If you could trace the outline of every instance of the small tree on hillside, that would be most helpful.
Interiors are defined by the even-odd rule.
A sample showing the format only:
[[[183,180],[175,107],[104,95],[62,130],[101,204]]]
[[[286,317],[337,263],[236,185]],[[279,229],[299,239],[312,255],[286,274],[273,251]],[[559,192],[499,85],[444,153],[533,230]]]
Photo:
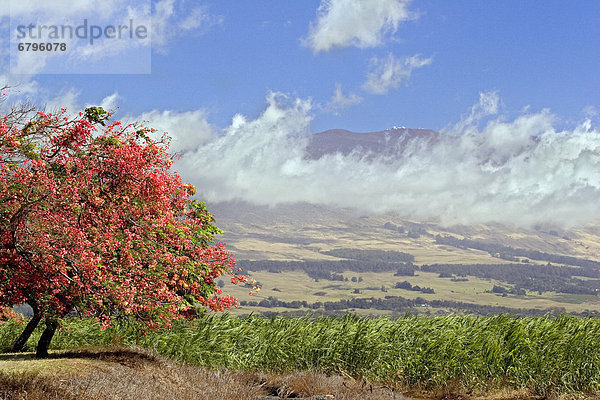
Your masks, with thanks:
[[[214,279],[224,274],[232,274],[232,281],[245,281],[245,277],[237,274],[234,260],[222,244],[213,244],[213,236],[221,233],[204,204],[191,199],[196,189],[170,170],[172,163],[165,142],[149,139],[150,128],[139,125],[124,125],[119,122],[109,122],[109,115],[101,108],[93,107],[71,119],[63,108],[57,115],[22,108],[13,110],[0,120],[0,305],[11,306],[27,302],[33,309],[33,316],[14,346],[14,351],[20,351],[37,325],[44,320],[45,328],[37,347],[37,357],[48,356],[48,347],[61,318],[73,311],[96,318],[106,327],[115,316],[130,315],[152,328],[167,325],[175,318],[192,318],[202,309],[223,310],[236,305],[232,296],[223,296]]]

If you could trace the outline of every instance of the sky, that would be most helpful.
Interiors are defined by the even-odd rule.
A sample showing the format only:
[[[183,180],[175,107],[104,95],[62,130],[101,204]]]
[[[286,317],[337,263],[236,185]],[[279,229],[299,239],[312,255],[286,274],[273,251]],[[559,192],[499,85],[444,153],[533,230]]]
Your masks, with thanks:
[[[2,38],[0,80],[11,87],[10,102],[30,101],[45,107],[66,107],[74,112],[92,104],[115,110],[116,119],[141,120],[173,136],[172,149],[183,154],[176,167],[210,201],[241,199],[260,204],[303,201],[437,220],[447,224],[503,221],[525,226],[543,221],[569,226],[600,218],[595,203],[600,193],[600,143],[598,127],[600,113],[600,2],[593,0],[564,1],[394,0],[229,0],[64,1],[13,0],[0,2]],[[425,145],[419,142],[393,162],[338,155],[310,162],[302,157],[307,134],[338,128],[360,132],[379,131],[395,126],[432,129],[443,133],[443,140]],[[68,51],[37,52],[17,51],[18,42],[33,41],[31,35],[19,39],[17,26],[79,26],[84,19],[101,27],[130,23],[149,32],[134,39],[77,39],[61,37],[50,41],[67,43]]]

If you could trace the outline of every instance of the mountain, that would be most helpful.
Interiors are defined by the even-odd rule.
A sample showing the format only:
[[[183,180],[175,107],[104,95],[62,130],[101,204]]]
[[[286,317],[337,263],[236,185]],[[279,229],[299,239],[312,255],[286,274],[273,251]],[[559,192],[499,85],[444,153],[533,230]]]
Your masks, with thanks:
[[[318,159],[327,154],[340,153],[347,155],[354,151],[361,155],[368,156],[380,155],[387,156],[394,156],[403,153],[409,143],[416,141],[425,144],[439,139],[439,133],[426,129],[411,129],[403,127],[396,127],[382,131],[359,133],[341,129],[333,129],[310,135],[310,140],[306,149],[307,159]]]
[[[241,259],[265,259],[290,260],[329,259],[321,252],[337,248],[373,249],[403,251],[415,255],[415,263],[510,263],[510,261],[488,251],[459,244],[450,244],[435,238],[439,236],[473,241],[478,244],[535,251],[542,253],[588,259],[600,262],[600,227],[593,225],[568,229],[552,226],[539,225],[529,229],[493,224],[443,226],[433,221],[422,221],[400,217],[391,213],[377,215],[365,214],[353,209],[344,209],[307,203],[280,204],[274,207],[254,205],[241,201],[208,204],[209,209],[215,216],[217,225],[227,232],[220,240],[227,242]],[[547,264],[545,260],[538,260],[538,264]]]
[[[243,302],[240,312],[331,312],[337,310],[379,315],[383,313],[399,315],[405,312],[444,313],[466,312],[482,314],[507,313],[538,315],[566,312],[583,315],[600,312],[600,225],[594,224],[566,229],[549,224],[540,224],[531,228],[521,228],[497,223],[489,224],[446,226],[437,221],[403,217],[393,213],[377,214],[304,202],[268,206],[256,205],[240,201],[207,204],[219,226],[227,232],[220,238],[234,254],[240,265],[261,283],[263,289],[249,298],[247,288],[232,287],[226,282],[220,283]],[[393,160],[410,157],[413,149],[426,149],[442,139],[441,133],[426,129],[393,128],[383,131],[360,133],[339,129],[329,130],[311,135],[304,157],[314,160],[338,153],[369,159]],[[414,261],[405,265],[407,255]]]
[[[364,214],[354,209],[343,209],[308,203],[283,204],[273,207],[254,205],[242,201],[210,204],[210,209],[228,233],[225,238],[238,250],[243,258],[258,259],[270,258],[294,260],[324,257],[316,248],[325,249],[342,246],[365,248],[395,249],[399,246],[425,255],[422,262],[444,262],[451,252],[451,259],[461,257],[465,262],[496,261],[489,255],[472,257],[473,251],[441,245],[432,239],[437,235],[449,235],[460,239],[477,240],[500,246],[519,247],[542,252],[600,260],[600,227],[593,225],[566,230],[550,225],[539,225],[531,229],[523,229],[497,224],[445,227],[438,224],[436,220],[424,221],[401,218],[392,214],[380,215]],[[441,134],[430,129],[412,129],[404,127],[394,127],[386,130],[361,133],[340,129],[333,129],[311,135],[306,150],[306,159],[318,159],[324,156],[339,153],[346,155],[354,153],[361,157],[410,157],[410,149],[419,146],[429,146],[442,139]],[[387,222],[389,226],[403,227],[403,236],[383,227]]]

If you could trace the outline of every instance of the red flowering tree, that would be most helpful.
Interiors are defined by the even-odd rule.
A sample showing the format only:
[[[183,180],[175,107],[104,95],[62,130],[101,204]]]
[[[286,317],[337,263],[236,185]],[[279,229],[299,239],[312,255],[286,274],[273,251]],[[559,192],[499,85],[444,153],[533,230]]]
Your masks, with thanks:
[[[221,243],[213,244],[213,235],[222,233],[214,224],[214,220],[203,204],[190,198],[195,192],[194,186],[183,183],[179,175],[170,171],[172,161],[165,142],[149,139],[150,128],[139,125],[125,125],[119,122],[109,123],[109,114],[100,108],[91,107],[76,118],[69,118],[64,109],[55,115],[22,108],[13,111],[0,120],[0,305],[9,306],[26,303],[33,308],[33,315],[14,347],[14,351],[22,350],[33,330],[43,320],[46,327],[37,346],[37,357],[48,356],[48,347],[61,318],[71,311],[96,318],[106,327],[115,316],[130,315],[152,328],[167,325],[174,319],[194,317],[201,309],[223,310],[235,306],[235,298],[223,296],[215,284],[215,277],[230,273],[233,281],[246,281],[237,271],[234,260]]]

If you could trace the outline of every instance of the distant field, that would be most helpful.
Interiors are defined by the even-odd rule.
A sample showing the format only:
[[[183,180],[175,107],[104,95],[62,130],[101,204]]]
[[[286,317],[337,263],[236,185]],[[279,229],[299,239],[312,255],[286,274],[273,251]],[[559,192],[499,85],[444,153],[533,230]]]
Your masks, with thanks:
[[[357,298],[383,298],[387,296],[399,296],[413,299],[419,297],[429,300],[450,300],[490,306],[501,306],[518,309],[523,308],[549,310],[563,307],[566,312],[577,313],[589,310],[597,310],[600,306],[599,298],[595,296],[573,295],[554,293],[544,293],[540,295],[529,291],[526,296],[507,295],[506,297],[490,292],[494,286],[503,282],[470,277],[464,282],[453,282],[447,278],[439,278],[437,273],[419,272],[417,276],[396,276],[392,273],[360,273],[348,271],[342,275],[350,280],[346,282],[338,282],[323,280],[316,282],[305,273],[300,271],[289,271],[278,273],[272,273],[265,271],[252,272],[252,276],[263,285],[261,291],[249,297],[247,289],[230,284],[226,285],[225,291],[244,301],[259,301],[271,296],[283,301],[305,300],[310,303]],[[434,289],[435,293],[430,294],[394,288],[395,283],[408,280],[411,284]],[[273,309],[262,307],[241,306],[233,314],[245,314],[257,311],[285,311],[281,308]],[[373,315],[392,314],[379,310],[371,310]],[[351,282],[352,277],[361,277],[363,282]],[[360,314],[370,314],[361,309]],[[383,285],[387,291],[381,291]],[[358,289],[360,294],[353,293]],[[429,312],[436,312],[432,308]]]
[[[548,260],[521,256],[513,257],[473,248],[437,243],[437,236],[456,238],[497,245],[499,249],[505,248],[524,249],[542,254],[573,257],[597,262],[600,258],[600,229],[595,226],[565,230],[558,227],[542,226],[519,230],[497,224],[489,225],[444,227],[437,224],[406,220],[391,215],[363,216],[355,211],[334,209],[306,204],[289,205],[270,208],[236,204],[215,205],[213,209],[219,226],[223,227],[227,233],[223,238],[238,260],[303,261],[307,260],[329,262],[343,260],[323,253],[332,249],[380,250],[404,252],[414,256],[414,264],[418,266],[430,264],[475,265],[481,264],[512,265],[525,261],[524,271],[537,266],[547,266]],[[415,276],[402,277],[390,272],[365,272],[341,271],[348,282],[315,280],[301,270],[276,273],[252,270],[252,274],[263,286],[262,291],[251,296],[245,288],[233,287],[227,283],[226,290],[245,302],[256,302],[273,297],[283,302],[303,301],[310,303],[394,296],[410,299],[422,298],[428,301],[438,300],[494,307],[580,313],[588,311],[600,312],[600,298],[589,290],[577,294],[573,287],[586,282],[593,286],[600,281],[600,277],[590,276],[589,270],[579,276],[559,277],[562,286],[570,288],[568,293],[550,289],[557,284],[550,275],[545,277],[548,284],[535,291],[531,282],[520,291],[512,294],[491,293],[495,285],[508,290],[518,289],[519,281],[507,282],[501,279],[490,279],[474,276],[466,276],[467,281],[451,280],[433,272],[417,271]],[[243,306],[235,313],[290,311],[290,308]],[[394,288],[401,281],[433,289],[435,293],[431,294]],[[420,312],[455,312],[461,310],[424,304],[417,307]],[[355,309],[360,314],[394,314],[393,310]],[[363,282],[351,282],[352,277],[360,276]],[[535,282],[542,279],[534,274],[530,278]],[[309,311],[304,307],[299,310]]]
[[[254,238],[240,238],[228,242],[229,247],[241,258],[248,259],[293,260],[316,259],[335,259],[322,254],[316,249],[326,250],[349,247],[364,249],[397,250],[409,253],[415,256],[415,262],[419,264],[442,263],[498,263],[507,262],[493,257],[485,252],[477,250],[464,250],[442,245],[436,245],[432,239],[423,238],[418,241],[386,240],[371,238],[358,240],[351,238],[338,237],[334,245],[330,242],[316,242],[305,245],[277,242],[271,242],[264,239]]]

